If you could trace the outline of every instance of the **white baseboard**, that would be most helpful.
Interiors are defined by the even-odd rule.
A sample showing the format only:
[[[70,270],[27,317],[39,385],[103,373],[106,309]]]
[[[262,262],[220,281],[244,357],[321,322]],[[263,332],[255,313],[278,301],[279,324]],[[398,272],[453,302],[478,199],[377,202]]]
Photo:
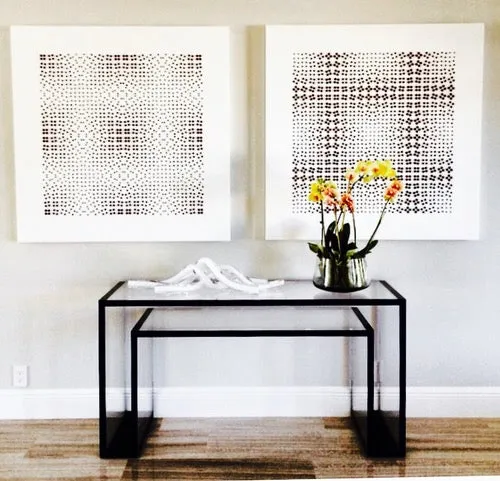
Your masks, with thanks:
[[[155,414],[159,417],[256,417],[279,416],[347,416],[349,412],[349,393],[346,387],[174,387],[156,389],[154,398]],[[29,419],[98,418],[98,389],[5,389],[0,391],[0,419]],[[408,387],[407,392],[407,417],[500,417],[500,387]],[[108,393],[108,404],[123,409],[123,390],[115,389]],[[396,393],[389,389],[383,399],[383,408],[389,407],[397,401]]]

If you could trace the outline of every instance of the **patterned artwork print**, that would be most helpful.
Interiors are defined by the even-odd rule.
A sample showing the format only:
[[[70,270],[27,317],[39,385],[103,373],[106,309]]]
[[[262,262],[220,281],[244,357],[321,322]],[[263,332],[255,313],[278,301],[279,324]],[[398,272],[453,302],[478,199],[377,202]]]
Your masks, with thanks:
[[[202,215],[204,210],[203,98],[202,55],[194,54],[40,54],[40,64],[42,163],[42,189],[45,215],[85,216],[100,215],[114,216],[131,215]]]
[[[451,212],[453,181],[453,147],[455,120],[455,52],[340,53],[325,52],[321,53],[294,53],[291,91],[293,124],[292,141],[292,208],[294,214],[315,212],[315,206],[306,199],[309,183],[319,177],[339,182],[345,169],[361,159],[392,159],[405,183],[404,194],[393,207],[392,211],[398,213],[446,214]],[[379,187],[370,185],[356,191],[357,204],[356,208],[359,213],[375,214],[379,212],[383,203]]]

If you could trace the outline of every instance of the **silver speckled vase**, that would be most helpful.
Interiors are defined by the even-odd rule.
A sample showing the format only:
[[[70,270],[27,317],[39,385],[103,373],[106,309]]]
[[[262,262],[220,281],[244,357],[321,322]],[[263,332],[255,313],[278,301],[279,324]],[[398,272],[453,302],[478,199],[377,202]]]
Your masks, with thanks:
[[[332,259],[317,257],[314,275],[313,279],[313,283],[317,288],[329,291],[338,292],[351,292],[360,290],[366,288],[370,283],[367,275],[366,258],[347,259],[343,262],[339,263]]]

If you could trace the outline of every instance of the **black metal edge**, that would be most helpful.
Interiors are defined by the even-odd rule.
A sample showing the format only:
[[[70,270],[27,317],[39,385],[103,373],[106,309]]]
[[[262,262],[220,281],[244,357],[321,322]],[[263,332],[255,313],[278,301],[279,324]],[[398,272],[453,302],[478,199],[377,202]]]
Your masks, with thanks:
[[[107,434],[106,398],[106,353],[105,330],[105,306],[101,303],[99,303],[98,310],[98,365],[99,387],[99,448],[100,456],[102,457],[106,456]]]
[[[131,352],[131,427],[132,437],[135,447],[135,452],[139,455],[146,440],[153,415],[153,412],[148,418],[148,420],[140,419],[138,407],[138,359],[138,332],[154,310],[150,307],[142,314],[131,330],[130,334]]]
[[[401,300],[405,300],[404,296],[403,296],[385,280],[380,280],[379,282],[391,292],[397,299]]]
[[[364,316],[357,308],[351,308],[354,312],[366,329],[367,346],[366,367],[367,376],[366,380],[367,388],[367,400],[366,411],[358,411],[353,409],[353,388],[352,379],[350,379],[350,418],[360,446],[363,453],[369,458],[370,453],[370,449],[372,442],[373,418],[375,414],[374,407],[374,372],[375,358],[374,331]],[[348,362],[352,362],[349,358]]]
[[[367,417],[367,413],[356,410],[351,408],[350,413],[350,422],[356,437],[362,453],[366,456],[368,455],[368,442],[366,422]],[[365,421],[365,426],[363,426],[360,420]]]
[[[133,428],[134,437],[133,438],[136,444],[136,451],[138,457],[145,446],[148,435],[151,428],[154,417],[154,410],[152,409],[151,414],[145,418],[140,417],[138,406],[138,390],[139,386],[138,371],[139,367],[138,348],[138,333],[153,311],[153,308],[147,308],[131,330],[131,339],[132,345],[131,356],[131,370],[132,378],[131,382],[132,388],[132,400],[131,407],[134,425]],[[153,391],[153,384],[151,388]]]
[[[210,299],[201,300],[203,299],[194,300],[182,299],[173,300],[169,299],[153,300],[114,300],[102,299],[101,302],[110,307],[212,307],[294,307],[298,306],[315,307],[327,307],[336,306],[340,307],[363,306],[395,306],[399,305],[399,299],[308,299],[304,300],[298,299],[257,299],[222,300]]]
[[[372,326],[370,324],[366,318],[357,307],[352,307],[351,309],[359,320],[365,329],[373,334],[374,331]]]
[[[133,328],[130,334],[130,365],[131,373],[130,371],[131,383],[131,425],[130,423],[131,438],[130,442],[135,446],[135,452],[139,452],[139,432],[138,399],[138,339]],[[140,318],[144,317],[144,313]]]
[[[99,302],[104,302],[108,300],[117,290],[125,284],[125,281],[121,281],[116,284],[103,296],[99,299]]]
[[[138,430],[137,428],[138,436],[138,442],[136,452],[136,457],[139,457],[145,446],[149,434],[151,430],[155,427],[154,422],[155,420],[153,412],[151,415],[145,418],[138,418],[137,422]]]
[[[367,397],[368,427],[369,433],[371,428],[370,424],[373,416],[374,410],[374,392],[375,380],[374,376],[375,366],[375,352],[374,337],[374,333],[373,329],[368,331],[367,344]]]
[[[401,449],[387,427],[383,413],[376,410],[371,417],[372,423],[368,425],[368,416],[366,412],[356,410],[351,413],[350,420],[362,452],[367,458],[388,459],[400,459],[405,457],[406,451]],[[367,429],[371,429],[370,435]]]
[[[399,408],[400,412],[400,424],[399,428],[400,442],[402,446],[402,452],[406,453],[406,368],[407,370],[406,361],[406,300],[402,300],[402,303],[399,308],[399,325],[400,363],[400,404]]]
[[[119,424],[114,437],[110,441],[109,445],[100,457],[106,459],[122,459],[135,458],[139,456],[142,445],[136,442],[132,442],[133,428],[134,423],[132,418],[131,411],[124,411],[122,416],[118,422]],[[144,424],[144,420],[141,418],[141,424]]]
[[[155,309],[151,308],[147,308],[144,312],[133,327],[131,331],[131,333],[135,333],[140,330],[146,321],[153,311]]]
[[[146,330],[135,333],[136,337],[168,338],[200,338],[207,337],[211,338],[222,337],[237,337],[241,338],[256,337],[367,337],[367,331],[355,331],[345,330],[341,331],[319,330],[314,331],[260,330],[211,330],[209,331],[199,330],[157,331]]]

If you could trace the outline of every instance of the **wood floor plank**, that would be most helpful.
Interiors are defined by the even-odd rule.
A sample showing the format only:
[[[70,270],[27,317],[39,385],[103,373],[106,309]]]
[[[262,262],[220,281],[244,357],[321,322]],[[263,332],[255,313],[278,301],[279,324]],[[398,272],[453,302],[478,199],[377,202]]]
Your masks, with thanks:
[[[57,480],[66,479],[81,480],[81,479],[104,480],[110,480],[120,479],[123,474],[126,465],[126,461],[119,460],[105,461],[97,459],[79,460],[59,459],[28,459],[24,458],[23,462],[9,463],[0,467],[0,480],[6,480],[21,479],[25,481],[32,480],[37,480],[45,478]]]
[[[187,419],[162,419],[149,438],[141,458],[128,460],[106,460],[98,458],[98,421],[91,420],[0,421],[0,480],[13,481],[44,481],[49,479],[91,481],[195,479],[199,480],[256,479],[288,479],[449,476],[500,475],[500,419],[409,419],[407,425],[407,458],[397,460],[376,460],[363,458],[348,420],[343,418],[226,418]]]
[[[268,459],[247,457],[249,458],[232,458],[224,459],[216,458],[173,460],[160,459],[152,460],[130,460],[123,475],[123,480],[139,480],[144,481],[152,479],[203,480],[219,480],[224,479],[247,480],[278,479],[314,479],[314,467],[310,461],[297,459],[273,457]]]
[[[0,480],[42,481],[46,479],[54,479],[58,481],[70,480],[104,480],[115,481],[120,480],[128,460],[103,460],[98,457],[98,420],[38,420],[26,421],[0,421]]]

